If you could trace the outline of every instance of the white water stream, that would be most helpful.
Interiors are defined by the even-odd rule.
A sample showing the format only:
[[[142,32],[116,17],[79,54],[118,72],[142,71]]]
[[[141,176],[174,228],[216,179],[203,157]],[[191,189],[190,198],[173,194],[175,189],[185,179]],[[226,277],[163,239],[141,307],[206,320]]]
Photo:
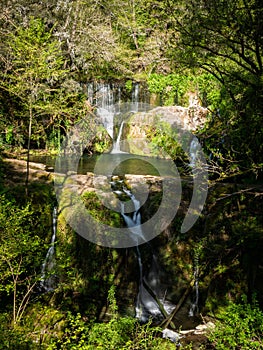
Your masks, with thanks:
[[[133,193],[127,189],[122,181],[118,183],[118,190],[114,190],[115,194],[119,196],[124,194],[128,199],[132,201],[134,208],[134,212],[130,214],[125,213],[125,202],[121,202],[121,213],[126,225],[134,235],[139,271],[139,279],[138,292],[135,309],[136,311],[136,316],[140,321],[145,322],[151,317],[157,319],[163,319],[163,314],[155,298],[162,304],[163,308],[167,314],[171,313],[176,306],[165,299],[165,292],[163,289],[161,284],[160,273],[157,256],[152,252],[152,261],[151,266],[146,275],[145,275],[142,257],[138,242],[138,237],[145,239],[143,233],[141,226],[140,202],[135,197]],[[105,99],[102,99],[102,103],[104,110],[100,109],[100,112],[104,119],[104,124],[109,133],[113,138],[113,132],[114,112],[109,103],[115,98],[109,97]],[[198,310],[199,293],[198,286],[198,266],[196,266],[195,275],[195,283],[194,288],[195,292],[195,296],[189,311],[189,316],[193,316]],[[189,151],[190,159],[190,167],[194,167],[196,165],[196,161],[199,144],[197,139],[193,138],[191,142]],[[113,149],[111,150],[111,154],[125,153],[121,151],[121,140],[123,132],[124,122],[122,120],[116,140],[113,145]],[[132,104],[134,112],[138,111],[139,99],[139,84],[135,84],[132,94]],[[111,181],[113,188],[115,187],[116,183],[117,182]],[[149,249],[152,251],[152,247],[145,241],[149,245]],[[152,293],[149,293],[149,288]],[[154,294],[154,298],[151,294]]]
[[[46,256],[42,265],[41,274],[40,285],[40,289],[46,292],[54,290],[55,286],[55,277],[56,276],[52,275],[52,270],[54,270],[55,264],[56,263],[55,256],[55,246],[57,227],[57,209],[58,208],[54,207],[52,217],[52,236],[50,246],[47,252]]]
[[[199,313],[199,267],[198,257],[196,257],[194,263],[194,295],[193,300],[190,306],[189,315],[189,317],[192,317]]]
[[[176,306],[165,299],[166,292],[161,285],[160,270],[158,259],[151,246],[144,238],[141,222],[140,203],[135,197],[133,193],[127,189],[123,182],[122,186],[115,186],[119,189],[115,191],[116,195],[125,195],[133,203],[134,209],[132,214],[125,213],[125,201],[121,205],[121,213],[125,223],[134,236],[138,265],[138,291],[135,308],[136,310],[136,316],[140,321],[145,322],[151,317],[158,319],[163,319],[163,314],[156,300],[162,305],[167,314],[171,313]],[[87,86],[88,92],[88,98],[91,104],[96,106],[97,110],[102,122],[112,139],[114,138],[114,116],[120,114],[121,96],[120,88],[117,89],[108,84],[98,84],[92,83]],[[53,218],[53,231],[51,243],[42,266],[41,275],[41,288],[46,291],[53,290],[55,285],[55,277],[51,275],[55,265],[55,249],[54,245],[56,238],[56,223],[57,211],[54,207]],[[140,248],[138,244],[138,236],[147,243],[152,254],[151,267],[146,270]],[[195,296],[189,312],[189,316],[194,315],[198,309],[199,294],[198,283],[198,266],[196,266],[194,291],[195,291]],[[193,138],[191,142],[189,151],[190,157],[190,166],[194,167],[196,163],[198,148],[199,144],[197,139]],[[139,102],[140,88],[139,84],[135,84],[132,93],[131,113],[139,110]],[[123,153],[121,150],[121,142],[123,131],[125,121],[122,121],[115,141],[111,153],[114,154]],[[117,182],[111,181],[114,187]]]
[[[133,213],[129,214],[125,213],[125,206],[123,201],[121,204],[121,213],[128,229],[134,234],[134,239],[139,270],[139,280],[138,291],[135,308],[136,312],[136,317],[142,322],[147,322],[150,317],[157,319],[162,319],[163,315],[156,300],[157,297],[167,314],[171,313],[175,306],[175,305],[165,300],[165,294],[162,290],[158,260],[156,255],[152,253],[152,263],[147,275],[145,275],[141,252],[139,247],[137,237],[144,239],[143,231],[141,225],[140,203],[131,191],[127,189],[123,181],[116,182],[112,181],[113,189],[117,184],[118,190],[114,191],[118,196],[124,194],[132,201],[134,208]],[[155,299],[149,292],[149,288],[156,297]],[[149,246],[151,252],[152,248],[146,240],[145,241]],[[148,288],[144,287],[147,283]]]
[[[120,145],[121,138],[123,130],[124,122],[125,121],[122,121],[118,134],[117,139],[114,143],[113,145],[113,149],[111,150],[111,154],[119,153],[124,153],[122,152],[121,152]]]
[[[198,152],[200,149],[200,145],[198,140],[195,136],[190,143],[189,152],[190,158],[190,162],[189,166],[193,168],[194,167],[196,166],[196,161],[198,156]]]

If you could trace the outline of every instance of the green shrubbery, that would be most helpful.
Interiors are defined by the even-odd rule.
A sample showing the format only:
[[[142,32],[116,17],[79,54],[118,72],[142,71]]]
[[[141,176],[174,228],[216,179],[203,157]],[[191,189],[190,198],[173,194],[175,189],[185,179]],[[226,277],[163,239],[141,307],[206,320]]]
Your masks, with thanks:
[[[209,106],[213,110],[217,108],[219,103],[221,103],[220,90],[218,83],[214,77],[210,74],[202,73],[195,74],[187,70],[183,73],[174,73],[165,75],[156,73],[150,74],[147,78],[147,85],[150,92],[160,95],[162,105],[172,105],[176,104],[184,106],[189,106],[189,101],[187,93],[192,92],[198,92],[199,102],[205,106]]]
[[[174,345],[168,341],[166,341],[156,336],[162,330],[157,327],[151,327],[151,322],[141,326],[136,318],[126,317],[119,317],[118,312],[118,308],[116,304],[115,293],[115,288],[113,285],[108,292],[109,311],[111,318],[109,322],[95,323],[90,324],[84,321],[80,314],[74,315],[70,311],[67,315],[66,326],[64,330],[64,333],[61,339],[51,339],[51,344],[46,348],[49,350],[59,349],[68,350],[93,350],[98,349],[117,350],[127,350],[168,349],[174,349]]]
[[[10,325],[12,322],[12,318],[9,313],[1,313],[0,316],[0,350],[7,350],[5,349],[14,350],[22,350],[31,349],[32,341],[27,337],[26,333],[22,327],[11,327]]]
[[[113,317],[108,323],[95,323],[90,326],[81,318],[80,314],[74,316],[70,313],[68,316],[68,326],[66,329],[62,339],[56,340],[46,347],[49,350],[61,349],[66,350],[93,350],[97,349],[118,350],[143,350],[154,349],[159,350],[168,349],[174,349],[174,345],[169,341],[156,336],[159,331],[159,328],[151,327],[150,322],[145,325],[140,325],[136,319],[128,317]]]
[[[209,338],[215,346],[215,349],[222,350],[233,350],[240,349],[244,350],[263,349],[263,340],[262,336],[263,332],[263,313],[255,302],[252,305],[246,302],[244,297],[244,302],[239,304],[230,303],[226,309],[220,313],[219,320],[216,324],[215,330],[210,334]]]

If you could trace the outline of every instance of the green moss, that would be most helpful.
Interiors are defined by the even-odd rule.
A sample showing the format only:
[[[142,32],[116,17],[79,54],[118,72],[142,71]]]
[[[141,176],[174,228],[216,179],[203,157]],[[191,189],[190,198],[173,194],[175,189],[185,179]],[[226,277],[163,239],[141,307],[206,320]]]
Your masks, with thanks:
[[[113,227],[119,227],[123,225],[123,220],[121,214],[118,212],[113,211],[102,204],[100,200],[97,196],[95,192],[86,192],[82,197],[85,205],[89,213],[98,221]]]

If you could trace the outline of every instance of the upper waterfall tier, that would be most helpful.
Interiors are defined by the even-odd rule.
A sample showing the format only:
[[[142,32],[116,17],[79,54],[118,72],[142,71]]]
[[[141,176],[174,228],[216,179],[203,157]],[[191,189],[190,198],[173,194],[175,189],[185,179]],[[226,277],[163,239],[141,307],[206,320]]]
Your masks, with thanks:
[[[129,103],[129,112],[136,112],[140,110],[144,110],[141,105],[150,105],[150,95],[147,89],[143,84],[136,82],[132,83],[131,89],[126,89],[125,84],[117,83],[109,83],[89,82],[86,87],[86,92],[89,103],[96,108],[98,114],[101,119],[102,123],[108,132],[112,139],[114,138],[114,117],[119,114],[123,113],[121,105],[123,103]]]

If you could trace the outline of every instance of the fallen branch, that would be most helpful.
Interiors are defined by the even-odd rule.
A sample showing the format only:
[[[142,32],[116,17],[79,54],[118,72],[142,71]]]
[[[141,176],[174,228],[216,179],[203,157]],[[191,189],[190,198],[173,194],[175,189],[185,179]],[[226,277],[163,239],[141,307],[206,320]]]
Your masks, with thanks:
[[[193,279],[188,287],[185,291],[181,298],[177,304],[175,308],[169,316],[164,320],[162,322],[160,326],[165,329],[166,328],[170,325],[172,325],[174,329],[175,328],[173,322],[172,324],[172,320],[181,307],[187,297],[191,291],[194,284],[194,280]]]
[[[147,291],[156,302],[161,312],[165,319],[167,319],[169,316],[160,300],[159,299],[150,287],[146,282],[147,281],[143,280],[143,285]],[[172,321],[171,324],[171,326],[174,330],[175,328],[175,326]]]

